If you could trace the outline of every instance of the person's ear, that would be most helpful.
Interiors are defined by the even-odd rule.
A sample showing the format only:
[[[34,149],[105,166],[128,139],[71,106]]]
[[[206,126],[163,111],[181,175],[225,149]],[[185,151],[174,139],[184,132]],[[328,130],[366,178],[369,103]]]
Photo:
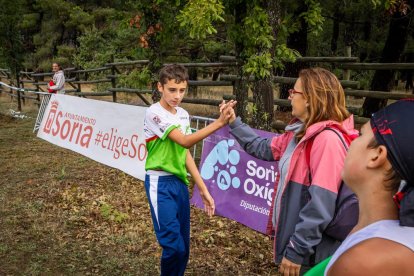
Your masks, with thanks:
[[[159,92],[163,92],[163,84],[162,86],[161,82],[157,82],[157,88]]]
[[[381,145],[377,147],[372,149],[369,153],[368,156],[369,160],[368,161],[368,167],[371,168],[377,168],[385,165],[389,162],[387,158],[387,149],[385,146]]]

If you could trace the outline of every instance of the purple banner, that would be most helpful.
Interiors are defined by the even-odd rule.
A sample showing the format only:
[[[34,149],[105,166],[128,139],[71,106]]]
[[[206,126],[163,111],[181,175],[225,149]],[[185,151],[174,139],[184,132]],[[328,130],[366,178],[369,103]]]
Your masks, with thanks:
[[[215,201],[216,209],[216,214],[232,219],[260,232],[265,233],[274,190],[273,190],[276,177],[278,173],[278,164],[276,161],[268,162],[257,159],[246,153],[231,135],[228,127],[224,127],[208,137],[204,141],[200,165],[200,173],[206,185]],[[198,188],[195,187],[191,203],[200,208],[204,208],[199,192]],[[262,137],[272,137],[278,134],[257,130],[254,131]]]

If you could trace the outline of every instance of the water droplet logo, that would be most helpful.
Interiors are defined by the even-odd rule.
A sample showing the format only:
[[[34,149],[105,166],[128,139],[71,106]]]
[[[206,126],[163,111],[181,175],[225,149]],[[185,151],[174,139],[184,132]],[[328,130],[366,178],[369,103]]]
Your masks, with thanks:
[[[213,183],[216,182],[219,188],[224,191],[228,189],[232,186],[235,188],[239,188],[241,183],[240,179],[236,176],[237,170],[236,166],[240,161],[240,155],[238,151],[230,148],[235,144],[235,141],[232,139],[221,141],[213,148],[206,158],[203,165],[201,169],[201,175],[203,179],[208,180],[213,178]]]

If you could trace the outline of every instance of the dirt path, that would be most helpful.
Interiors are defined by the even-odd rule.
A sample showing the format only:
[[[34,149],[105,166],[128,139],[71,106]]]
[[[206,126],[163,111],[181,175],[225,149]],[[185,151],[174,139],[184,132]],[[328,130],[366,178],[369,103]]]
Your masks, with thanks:
[[[143,183],[119,171],[97,163],[80,155],[53,145],[36,137],[32,132],[36,110],[25,106],[31,119],[14,119],[6,115],[10,107],[15,106],[8,97],[0,94],[0,275],[157,275],[160,251],[154,237]],[[200,210],[192,208],[191,256],[186,275],[275,275],[275,267],[272,262],[271,245],[269,238],[230,220],[218,217],[209,220]]]

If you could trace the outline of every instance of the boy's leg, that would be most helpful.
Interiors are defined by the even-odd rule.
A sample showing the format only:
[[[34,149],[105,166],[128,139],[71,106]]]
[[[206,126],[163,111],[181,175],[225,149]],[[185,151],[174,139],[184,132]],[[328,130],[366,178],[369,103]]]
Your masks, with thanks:
[[[150,205],[154,228],[158,241],[163,249],[161,261],[161,275],[183,275],[187,264],[189,253],[189,204],[188,191],[186,185],[173,176],[146,176],[145,187]]]
[[[188,189],[186,185],[180,181],[180,193],[181,193],[179,198],[180,202],[179,204],[180,208],[179,209],[178,218],[180,222],[180,226],[181,236],[184,242],[185,250],[186,254],[183,257],[180,264],[180,275],[184,275],[185,270],[188,262],[190,251],[190,209],[189,194]]]

